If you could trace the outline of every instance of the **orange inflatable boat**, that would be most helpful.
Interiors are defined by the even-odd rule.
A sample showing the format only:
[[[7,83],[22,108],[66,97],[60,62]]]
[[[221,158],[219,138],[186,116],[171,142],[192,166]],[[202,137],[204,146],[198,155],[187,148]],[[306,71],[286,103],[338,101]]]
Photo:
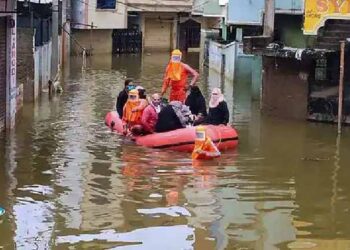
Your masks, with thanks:
[[[195,136],[195,127],[188,127],[190,128],[185,128],[167,132],[150,134],[151,135],[140,136],[133,138],[135,140],[136,144],[147,147],[161,149],[169,149],[177,151],[188,152],[192,152],[194,148]],[[226,126],[222,125],[218,126],[210,125],[206,125],[206,130],[208,135],[216,145],[220,151],[231,149],[235,148],[238,144],[238,136],[236,130],[230,126]],[[112,111],[107,114],[105,118],[105,123],[111,130],[116,132],[122,135],[123,129],[122,121],[116,111]]]

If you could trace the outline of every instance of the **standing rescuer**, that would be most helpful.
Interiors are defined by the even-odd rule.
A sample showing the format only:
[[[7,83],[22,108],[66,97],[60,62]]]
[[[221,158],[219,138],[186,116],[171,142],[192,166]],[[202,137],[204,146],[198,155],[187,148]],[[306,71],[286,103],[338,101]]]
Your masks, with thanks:
[[[188,65],[181,62],[182,54],[180,50],[174,50],[171,55],[171,59],[166,69],[165,75],[162,88],[161,95],[162,97],[166,92],[169,86],[170,88],[170,95],[169,97],[170,101],[177,101],[184,102],[186,98],[186,91],[188,75],[190,73],[193,77],[191,81],[190,86],[194,86],[197,80],[198,80],[199,74],[193,69]]]
[[[206,160],[216,158],[220,156],[221,154],[217,147],[215,145],[207,134],[206,128],[203,126],[198,126],[195,131],[196,131],[195,147],[192,153],[192,158],[193,160],[206,159]]]

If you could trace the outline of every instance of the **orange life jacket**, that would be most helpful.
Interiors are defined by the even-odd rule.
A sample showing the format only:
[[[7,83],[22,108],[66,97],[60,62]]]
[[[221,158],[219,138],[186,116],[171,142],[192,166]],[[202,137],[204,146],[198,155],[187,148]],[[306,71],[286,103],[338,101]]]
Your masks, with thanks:
[[[128,100],[125,105],[124,107],[123,114],[123,121],[131,125],[140,124],[141,124],[141,119],[143,110],[139,109],[138,110],[133,112],[132,110],[140,106],[141,102],[140,100],[136,101],[130,101]]]
[[[197,140],[195,142],[195,147],[192,153],[192,159],[211,159],[216,158],[220,156],[220,152],[218,149],[209,137],[205,137],[207,138],[203,141]]]
[[[170,62],[167,67],[164,79],[163,81],[162,92],[165,92],[168,87],[170,87],[170,93],[169,97],[170,101],[181,101],[181,102],[185,101],[186,95],[186,90],[185,90],[187,82],[188,77],[188,73],[184,66],[183,67],[183,63],[176,63]]]

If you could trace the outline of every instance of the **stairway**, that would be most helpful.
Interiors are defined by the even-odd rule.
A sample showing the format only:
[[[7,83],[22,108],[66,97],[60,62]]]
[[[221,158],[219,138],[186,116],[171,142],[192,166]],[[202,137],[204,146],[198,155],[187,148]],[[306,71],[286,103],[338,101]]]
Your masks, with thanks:
[[[327,20],[324,27],[320,28],[318,34],[317,39],[317,43],[316,47],[322,49],[324,49],[339,50],[340,46],[339,43],[341,40],[345,40],[346,38],[350,38],[350,20],[343,20],[333,19],[331,20]]]

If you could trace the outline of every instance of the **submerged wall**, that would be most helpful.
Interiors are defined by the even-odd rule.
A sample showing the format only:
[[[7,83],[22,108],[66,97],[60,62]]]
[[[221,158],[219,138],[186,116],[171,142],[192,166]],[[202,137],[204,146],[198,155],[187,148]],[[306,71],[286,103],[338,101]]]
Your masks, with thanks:
[[[35,81],[34,87],[35,85],[35,90],[34,88],[35,93],[39,94],[42,89],[47,89],[48,87],[48,82],[51,78],[51,41],[42,46],[38,47],[35,48],[35,75],[34,77]]]
[[[259,100],[261,91],[262,75],[262,61],[260,56],[245,55],[243,52],[243,44],[240,42],[233,42],[227,45],[220,44],[214,41],[209,41],[208,50],[209,63],[208,66],[210,71],[214,71],[222,75],[225,80],[231,81],[235,81],[242,80],[247,81],[251,84],[252,94],[252,100]]]
[[[225,45],[221,44],[214,41],[210,41],[209,44],[209,68],[218,72],[224,74],[225,78],[232,80],[234,79],[235,71],[236,51],[237,47],[237,43],[235,42],[229,43],[231,44]]]
[[[268,57],[263,57],[263,74],[262,97],[262,111],[266,114],[286,118],[305,120],[307,116],[308,94],[308,83],[307,78],[303,73],[305,70],[301,62],[292,58],[285,59]]]

